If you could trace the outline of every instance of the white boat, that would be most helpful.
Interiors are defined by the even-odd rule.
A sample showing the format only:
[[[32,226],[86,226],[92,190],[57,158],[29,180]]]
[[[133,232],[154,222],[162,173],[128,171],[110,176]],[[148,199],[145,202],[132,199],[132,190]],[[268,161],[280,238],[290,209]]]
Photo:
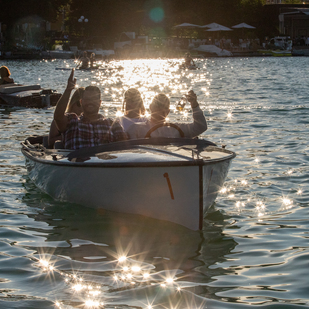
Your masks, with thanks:
[[[195,50],[206,55],[207,56],[215,56],[222,57],[233,56],[232,52],[228,51],[229,50],[222,49],[214,45],[200,45],[200,46],[194,49]]]
[[[68,50],[63,50],[63,49],[62,45],[56,45],[54,50],[51,50],[47,51],[49,55],[51,58],[62,59],[74,59],[77,54],[78,51],[76,50],[72,50],[66,51]]]
[[[202,139],[172,138],[149,138],[112,143],[90,148],[85,148],[77,150],[49,149],[44,148],[42,144],[43,137],[29,137],[22,145],[22,152],[24,156],[29,176],[36,186],[56,200],[75,203],[90,207],[101,208],[112,211],[142,215],[179,224],[193,230],[201,229],[205,213],[214,202],[226,178],[232,159],[236,156],[234,152],[221,148],[210,142]]]
[[[27,107],[42,108],[46,107],[55,106],[62,95],[54,90],[48,89],[42,89],[40,85],[22,85],[14,83],[7,84],[0,85],[0,105],[4,106],[15,107]]]
[[[56,59],[74,59],[75,57],[75,53],[71,51],[57,50],[50,50],[48,52],[51,58]]]

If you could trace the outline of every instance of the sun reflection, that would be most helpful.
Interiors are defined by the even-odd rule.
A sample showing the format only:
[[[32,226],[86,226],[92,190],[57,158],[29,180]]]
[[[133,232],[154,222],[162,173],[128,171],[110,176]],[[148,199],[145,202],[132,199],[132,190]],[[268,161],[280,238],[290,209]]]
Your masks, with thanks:
[[[81,291],[81,290],[85,289],[85,286],[80,284],[76,284],[72,286],[72,289],[77,292]]]
[[[124,115],[124,114],[121,110],[117,110],[116,114],[115,115],[116,117],[120,117]]]
[[[141,270],[142,269],[138,266],[132,266],[131,269],[133,272],[140,272]]]
[[[127,257],[126,259],[126,256],[122,256],[118,258],[118,262],[122,263],[122,262],[126,261]]]
[[[297,195],[301,195],[303,192],[300,188],[297,192]]]
[[[101,292],[97,290],[93,290],[95,291],[90,291],[89,294],[93,296],[99,296],[97,295],[101,294]]]
[[[260,217],[264,216],[266,211],[266,207],[264,203],[262,201],[258,201],[256,202],[256,206],[255,208],[258,214],[258,217]]]
[[[233,117],[232,112],[228,112],[227,114],[227,118],[229,119],[233,119],[231,118]]]
[[[150,274],[148,273],[144,273],[143,276],[144,279],[146,279],[150,277]]]
[[[98,301],[91,300],[87,300],[86,302],[85,300],[85,306],[89,308],[93,308],[100,307],[102,304]]]
[[[289,209],[293,207],[293,201],[287,197],[283,197],[282,200],[282,205],[284,209]]]
[[[226,193],[227,192],[227,188],[223,187],[220,191],[220,193]]]
[[[44,271],[54,271],[54,266],[50,264],[47,260],[43,259],[39,259],[39,262]]]

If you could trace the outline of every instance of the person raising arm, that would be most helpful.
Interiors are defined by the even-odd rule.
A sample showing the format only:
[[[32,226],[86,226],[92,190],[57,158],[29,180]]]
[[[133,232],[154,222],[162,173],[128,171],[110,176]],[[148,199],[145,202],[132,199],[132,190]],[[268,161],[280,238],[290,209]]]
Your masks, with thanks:
[[[76,84],[76,80],[74,77],[74,69],[73,69],[68,80],[68,84],[62,96],[58,102],[54,114],[55,123],[58,129],[62,133],[62,139],[65,149],[78,149],[80,148],[97,146],[106,143],[124,140],[126,140],[127,136],[119,122],[110,118],[105,118],[98,112],[101,104],[101,93],[99,88],[95,86],[88,86],[86,87],[81,100],[81,105],[83,112],[80,117],[73,113],[66,114],[65,112],[71,92],[74,88]]]
[[[166,95],[161,93],[155,96],[152,102],[149,107],[151,114],[151,119],[144,123],[136,123],[131,125],[127,132],[131,139],[144,138],[149,130],[157,126],[157,129],[152,132],[151,137],[181,137],[180,132],[173,127],[166,126],[165,121],[170,111],[170,100]],[[200,108],[197,99],[197,97],[193,90],[190,90],[186,96],[191,106],[193,114],[193,123],[172,123],[175,125],[183,132],[183,136],[187,138],[192,138],[197,136],[207,130],[207,124],[206,119],[203,112]]]

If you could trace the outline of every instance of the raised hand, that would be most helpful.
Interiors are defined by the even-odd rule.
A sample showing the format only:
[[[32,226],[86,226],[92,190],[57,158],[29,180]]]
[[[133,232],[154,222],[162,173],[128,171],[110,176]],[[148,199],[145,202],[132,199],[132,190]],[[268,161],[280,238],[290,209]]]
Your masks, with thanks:
[[[76,84],[76,78],[74,78],[74,73],[75,69],[73,68],[69,77],[67,85],[67,89],[69,90],[73,90],[75,88]]]
[[[188,101],[189,103],[190,101],[191,107],[192,108],[194,108],[198,106],[197,97],[197,96],[194,92],[193,90],[190,90],[187,95],[185,95]]]

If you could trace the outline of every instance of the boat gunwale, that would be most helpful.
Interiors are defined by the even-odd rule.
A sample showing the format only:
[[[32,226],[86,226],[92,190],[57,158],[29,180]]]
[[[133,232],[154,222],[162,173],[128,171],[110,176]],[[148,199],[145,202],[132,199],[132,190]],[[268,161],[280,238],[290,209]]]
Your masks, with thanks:
[[[146,144],[155,146],[164,144],[169,145],[177,142],[186,145],[194,145],[199,146],[198,144],[208,147],[211,146],[218,148],[218,151],[223,152],[230,155],[222,158],[216,158],[208,160],[202,158],[198,158],[186,161],[176,161],[136,162],[120,162],[116,163],[96,162],[90,162],[86,161],[82,162],[72,161],[68,161],[48,160],[37,156],[31,153],[33,152],[37,154],[47,154],[43,149],[30,149],[23,141],[21,150],[24,156],[34,161],[42,164],[75,167],[93,167],[91,168],[100,167],[104,168],[127,167],[165,167],[188,166],[203,166],[231,160],[237,156],[235,152],[222,148],[220,148],[213,143],[206,140],[179,138],[153,138],[151,139],[146,139],[134,140],[123,142],[116,142],[112,144],[106,144],[85,149],[74,150],[72,151],[63,149],[59,150],[47,149],[51,156],[59,154],[60,155],[64,154],[60,151],[69,153],[65,156],[68,160],[76,158],[85,158],[93,156],[97,154],[112,151],[132,149],[135,146],[142,146]],[[81,156],[74,156],[74,154],[78,154],[80,152]],[[122,147],[127,146],[127,149]]]

